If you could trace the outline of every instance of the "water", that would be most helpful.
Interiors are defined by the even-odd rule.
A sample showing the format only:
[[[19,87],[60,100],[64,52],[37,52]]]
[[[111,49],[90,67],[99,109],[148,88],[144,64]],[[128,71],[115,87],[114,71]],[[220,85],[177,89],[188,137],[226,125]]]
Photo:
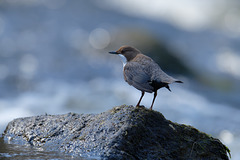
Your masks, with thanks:
[[[41,148],[32,147],[30,146],[26,146],[11,144],[4,143],[3,139],[0,136],[0,159],[21,159],[60,159],[58,160],[65,159],[74,159],[73,157],[65,155],[61,153],[55,152],[45,151]]]
[[[58,114],[70,112],[85,113],[98,113],[110,109],[114,106],[124,104],[136,104],[138,99],[140,96],[140,92],[129,86],[122,80],[118,79],[105,80],[103,79],[98,79],[89,83],[75,84],[49,82],[38,86],[42,89],[37,91],[37,93],[26,93],[16,99],[9,104],[5,103],[3,110],[6,112],[1,115],[1,128],[2,132],[8,122],[17,117],[23,117],[48,113],[49,114]],[[175,122],[191,125],[197,128],[201,131],[205,132],[217,138],[220,138],[222,142],[228,146],[232,152],[233,158],[238,155],[237,148],[239,148],[239,136],[240,128],[236,127],[240,122],[238,115],[240,114],[240,110],[229,106],[210,102],[204,97],[186,89],[178,84],[173,84],[171,87],[173,92],[170,92],[166,89],[160,89],[153,109],[160,111],[168,119]],[[142,104],[149,108],[153,94],[146,94],[142,101]]]
[[[230,148],[233,160],[238,160],[240,156],[239,151],[240,147],[239,108],[240,104],[239,97],[240,90],[239,79],[240,50],[239,45],[239,33],[236,27],[239,21],[233,22],[236,13],[231,10],[234,4],[225,5],[227,1],[221,4],[217,3],[220,8],[226,6],[230,7],[223,20],[219,18],[222,23],[212,24],[220,12],[219,8],[213,9],[216,5],[215,0],[203,2],[197,5],[190,1],[187,5],[197,9],[179,13],[182,9],[170,2],[155,4],[156,8],[146,11],[138,8],[146,5],[143,0],[136,5],[131,5],[132,12],[122,7],[131,2],[125,1],[111,1],[105,0],[101,4],[97,1],[68,1],[64,0],[56,1],[40,1],[36,0],[28,1],[7,1],[0,2],[0,124],[0,134],[4,131],[7,123],[15,118],[45,114],[61,114],[69,112],[86,113],[100,113],[118,105],[127,104],[136,105],[141,93],[123,81],[122,64],[119,57],[107,54],[124,44],[136,45],[148,53],[150,46],[163,44],[179,61],[195,74],[189,75],[179,72],[181,76],[170,74],[184,82],[184,84],[171,84],[172,93],[164,89],[159,90],[154,109],[162,112],[165,117],[175,122],[192,125],[200,130],[218,138]],[[23,159],[32,154],[37,157],[59,159],[61,155],[45,151],[41,148],[26,147],[4,143],[1,139],[1,157]],[[153,94],[145,94],[142,104],[148,107],[153,98]],[[189,21],[177,21],[178,16],[185,16],[190,14]],[[202,8],[206,3],[209,8],[202,16]],[[170,14],[159,13],[159,6],[165,12],[169,11]],[[138,15],[133,12],[138,9]],[[211,14],[214,10],[216,14]],[[198,17],[202,17],[201,22]]]
[[[71,159],[86,160],[94,160],[101,159],[98,157],[95,158],[91,157],[87,158],[75,157],[59,152],[47,151],[40,147],[26,146],[18,145],[14,144],[10,144],[4,143],[3,137],[2,139],[0,136],[0,159],[9,160],[16,159],[20,160],[29,159],[42,159],[61,160]]]

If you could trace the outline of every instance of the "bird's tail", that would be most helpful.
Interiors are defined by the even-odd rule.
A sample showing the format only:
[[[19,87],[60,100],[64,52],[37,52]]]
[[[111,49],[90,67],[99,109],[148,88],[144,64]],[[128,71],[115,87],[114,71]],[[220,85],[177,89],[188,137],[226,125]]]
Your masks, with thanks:
[[[171,93],[171,90],[168,84],[169,83],[166,83],[165,88],[167,88]],[[183,83],[183,82],[179,80],[175,80],[174,82],[179,83]]]
[[[178,80],[174,81],[177,83],[184,83],[182,81]]]

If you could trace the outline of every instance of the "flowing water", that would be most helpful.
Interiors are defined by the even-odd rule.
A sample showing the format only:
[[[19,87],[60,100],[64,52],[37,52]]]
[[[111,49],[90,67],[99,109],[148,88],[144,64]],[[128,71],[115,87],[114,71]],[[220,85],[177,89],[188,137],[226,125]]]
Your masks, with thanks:
[[[172,121],[191,125],[221,140],[231,151],[233,160],[240,160],[240,117],[240,102],[239,97],[240,93],[239,76],[240,52],[238,35],[233,36],[232,32],[220,29],[204,28],[205,21],[201,21],[202,29],[194,28],[194,18],[182,25],[172,17],[172,22],[167,21],[158,11],[151,13],[144,10],[139,14],[126,10],[122,7],[127,1],[118,2],[105,0],[101,4],[96,1],[83,2],[74,0],[70,2],[65,0],[53,1],[7,1],[0,2],[0,111],[0,132],[2,134],[8,122],[16,118],[45,114],[61,114],[69,112],[84,113],[99,113],[123,104],[136,105],[141,93],[123,81],[122,66],[119,57],[107,53],[125,44],[135,44],[131,41],[140,41],[145,51],[149,50],[148,46],[152,42],[143,40],[152,37],[156,41],[163,42],[178,60],[185,65],[193,72],[194,76],[177,72],[183,76],[174,75],[185,83],[170,85],[172,93],[165,89],[160,89],[153,109],[162,112],[165,117]],[[29,146],[21,146],[9,143],[0,138],[0,159],[71,159],[71,156],[53,152],[46,151],[42,148],[36,148]],[[148,108],[153,98],[153,94],[145,94],[142,103]],[[135,9],[141,8],[140,2]],[[127,38],[129,32],[135,32]],[[167,8],[167,4],[161,4]]]

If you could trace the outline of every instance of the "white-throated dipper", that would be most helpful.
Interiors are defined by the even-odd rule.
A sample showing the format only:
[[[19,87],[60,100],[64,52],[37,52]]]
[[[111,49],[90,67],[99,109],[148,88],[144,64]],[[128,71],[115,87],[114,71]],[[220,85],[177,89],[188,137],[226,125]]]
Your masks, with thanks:
[[[117,51],[109,52],[111,54],[116,54],[120,56],[123,63],[123,72],[125,81],[130,85],[134,86],[134,87],[142,92],[142,94],[136,106],[136,107],[140,106],[140,103],[146,91],[150,93],[154,92],[154,95],[152,103],[150,109],[152,110],[153,105],[156,97],[157,95],[157,90],[163,87],[166,87],[170,92],[169,84],[176,82],[179,83],[183,83],[183,82],[172,77],[168,75],[164,72],[162,70],[156,62],[155,62],[149,57],[143,54],[137,49],[133,47],[129,46],[121,46]]]

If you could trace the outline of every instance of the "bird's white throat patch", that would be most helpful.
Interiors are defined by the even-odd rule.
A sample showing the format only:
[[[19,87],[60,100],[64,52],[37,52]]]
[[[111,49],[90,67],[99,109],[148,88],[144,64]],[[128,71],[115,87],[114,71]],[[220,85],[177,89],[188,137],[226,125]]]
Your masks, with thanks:
[[[123,67],[126,65],[127,61],[126,57],[121,54],[118,54],[122,61],[123,65]]]

